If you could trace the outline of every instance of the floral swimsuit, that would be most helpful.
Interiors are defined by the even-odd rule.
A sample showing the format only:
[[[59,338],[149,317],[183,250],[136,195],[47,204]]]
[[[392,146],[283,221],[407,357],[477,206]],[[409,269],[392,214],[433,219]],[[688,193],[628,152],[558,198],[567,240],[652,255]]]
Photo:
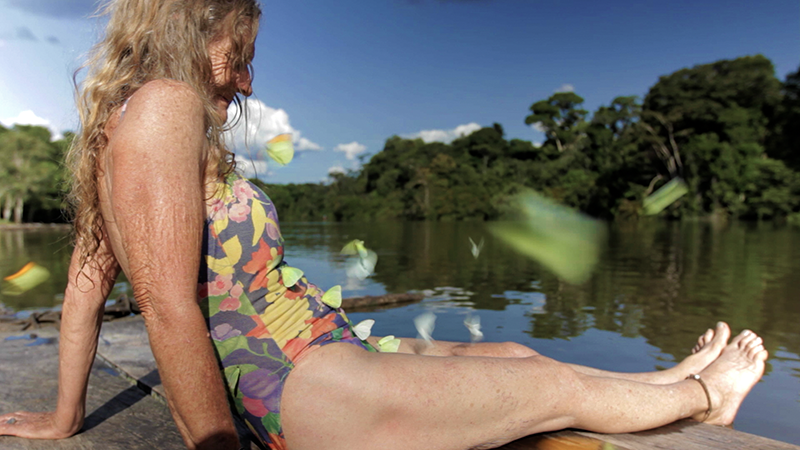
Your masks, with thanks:
[[[376,350],[353,334],[352,326],[343,310],[331,308],[321,301],[324,292],[303,277],[288,289],[284,284],[282,274],[284,249],[275,207],[266,194],[241,176],[232,173],[211,200],[211,209],[205,230],[198,291],[198,300],[207,322],[224,378],[236,409],[254,433],[273,450],[286,448],[280,417],[280,403],[283,384],[296,362],[320,346],[335,342],[350,343],[370,351]]]

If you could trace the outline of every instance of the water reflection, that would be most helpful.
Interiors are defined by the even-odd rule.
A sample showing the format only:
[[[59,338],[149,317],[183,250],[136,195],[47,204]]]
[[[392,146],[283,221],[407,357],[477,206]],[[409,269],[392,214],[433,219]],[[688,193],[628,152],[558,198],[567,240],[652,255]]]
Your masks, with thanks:
[[[466,341],[470,338],[462,321],[467,314],[478,313],[488,341],[513,340],[533,346],[550,357],[617,370],[650,370],[671,365],[685,356],[699,334],[718,320],[725,320],[737,331],[747,327],[761,333],[772,356],[768,365],[769,374],[748,399],[736,424],[739,429],[800,444],[800,431],[792,431],[800,414],[800,283],[795,275],[800,270],[800,230],[766,224],[735,223],[723,226],[706,223],[644,221],[615,225],[611,230],[608,248],[591,280],[580,286],[568,285],[491,237],[480,223],[284,223],[282,229],[286,242],[286,260],[303,269],[312,281],[324,288],[340,284],[346,296],[380,294],[386,292],[425,291],[429,299],[420,304],[370,313],[352,313],[352,320],[377,319],[375,333],[415,336],[412,318],[424,311],[434,310],[440,313],[434,338]],[[50,306],[65,286],[69,247],[65,232],[39,231],[0,231],[0,274],[7,275],[32,259],[50,269],[54,277],[21,298],[0,297],[0,301],[16,308]],[[361,239],[380,256],[375,275],[363,281],[348,280],[345,274],[346,257],[338,253],[351,239]],[[470,239],[486,242],[478,259],[472,257]],[[117,285],[117,292],[130,289],[124,282]]]
[[[71,252],[71,246],[67,231],[63,229],[54,230],[50,229],[40,230],[0,230],[0,278],[16,272],[28,262],[33,261],[50,270],[51,276],[48,280],[21,296],[15,297],[0,294],[0,299],[5,305],[14,309],[22,309],[52,306],[57,303],[66,286],[68,263]]]
[[[379,253],[380,259],[371,289],[398,292],[454,285],[473,293],[463,305],[482,310],[504,311],[510,304],[542,302],[538,310],[529,311],[531,337],[547,339],[576,337],[593,327],[630,337],[644,336],[650,343],[675,356],[684,355],[686,343],[696,338],[698,331],[713,325],[715,319],[728,321],[734,329],[752,328],[764,334],[772,351],[782,346],[795,353],[800,352],[800,309],[797,302],[800,286],[793,276],[800,267],[800,233],[792,228],[776,228],[771,225],[737,223],[719,228],[709,223],[639,222],[613,227],[608,248],[593,279],[581,286],[573,286],[559,280],[533,262],[518,255],[489,236],[479,223],[289,224],[283,226],[287,242],[287,259],[324,257],[335,270],[344,261],[337,252],[349,239],[360,238]],[[469,239],[486,238],[486,246],[477,260],[471,257]],[[535,300],[532,294],[544,295]]]

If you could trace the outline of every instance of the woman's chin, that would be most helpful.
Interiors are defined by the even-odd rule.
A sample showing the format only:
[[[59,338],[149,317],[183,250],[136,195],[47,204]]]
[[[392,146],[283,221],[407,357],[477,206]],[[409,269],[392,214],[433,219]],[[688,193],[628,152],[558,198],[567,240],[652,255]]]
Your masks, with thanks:
[[[228,116],[228,107],[227,103],[223,104],[219,103],[217,108],[217,112],[219,116],[222,123],[223,123],[227,122]]]

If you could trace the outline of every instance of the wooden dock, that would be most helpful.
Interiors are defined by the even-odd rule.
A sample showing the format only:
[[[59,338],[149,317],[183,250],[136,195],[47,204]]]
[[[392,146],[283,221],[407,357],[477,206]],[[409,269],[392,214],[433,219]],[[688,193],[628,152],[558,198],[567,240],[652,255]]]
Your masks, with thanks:
[[[32,441],[9,437],[0,437],[0,448],[7,449],[183,449],[183,444],[164,401],[164,393],[150,348],[143,322],[139,316],[105,323],[101,333],[97,359],[92,369],[87,398],[87,419],[82,431],[72,438],[59,441]],[[710,449],[740,450],[749,449],[776,450],[800,450],[798,446],[728,429],[685,420],[659,429],[634,434],[606,435],[570,430],[527,437],[506,445],[503,450],[617,450]],[[0,332],[0,412],[9,412],[20,409],[47,410],[54,408],[57,390],[57,331],[53,328],[19,332]],[[238,423],[244,448],[258,449],[243,426]],[[20,337],[32,337],[28,333],[36,333],[34,340]]]

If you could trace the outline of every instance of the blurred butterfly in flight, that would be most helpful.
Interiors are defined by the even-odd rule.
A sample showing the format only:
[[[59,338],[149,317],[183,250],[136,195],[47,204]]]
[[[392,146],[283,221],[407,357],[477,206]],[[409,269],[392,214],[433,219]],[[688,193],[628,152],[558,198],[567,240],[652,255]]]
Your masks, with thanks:
[[[29,262],[17,272],[3,278],[2,288],[0,292],[5,295],[14,296],[18,296],[32,289],[47,280],[50,276],[50,272],[45,268],[33,262]]]
[[[364,280],[374,272],[378,257],[374,251],[366,248],[363,241],[356,239],[345,245],[341,251],[342,255],[354,256],[348,262],[346,268],[346,273],[349,278],[355,278],[360,280]]]
[[[287,165],[292,161],[294,154],[294,149],[292,139],[292,135],[288,133],[281,134],[273,138],[267,142],[266,147],[267,154],[274,160],[281,165]]]

